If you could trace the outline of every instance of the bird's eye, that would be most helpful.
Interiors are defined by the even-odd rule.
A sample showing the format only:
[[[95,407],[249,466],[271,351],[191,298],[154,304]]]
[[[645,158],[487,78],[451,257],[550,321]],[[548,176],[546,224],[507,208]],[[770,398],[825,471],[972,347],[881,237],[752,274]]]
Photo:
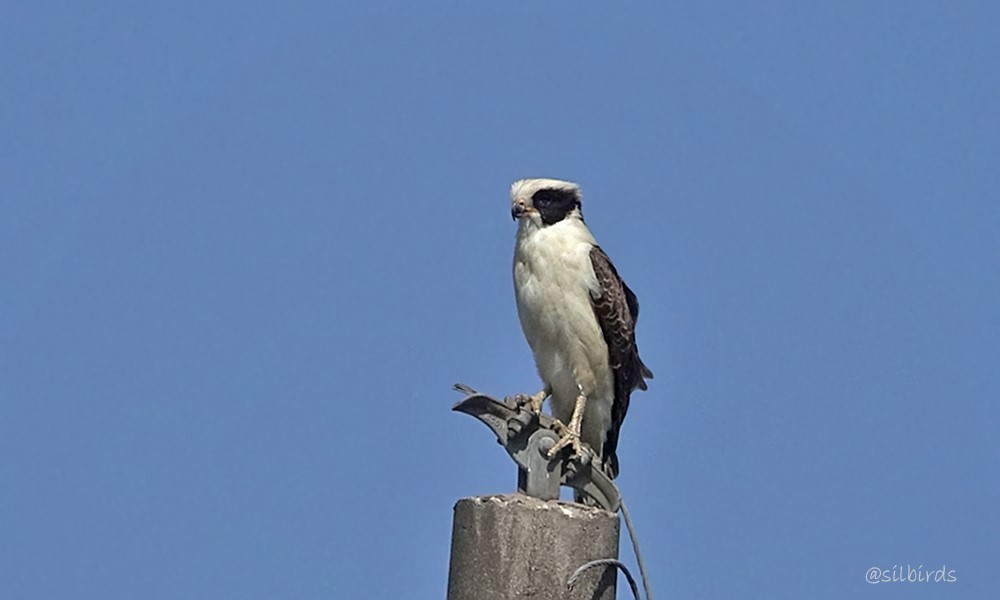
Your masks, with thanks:
[[[574,201],[573,193],[562,190],[554,189],[542,189],[535,193],[532,198],[533,205],[537,208],[565,204],[572,204]]]

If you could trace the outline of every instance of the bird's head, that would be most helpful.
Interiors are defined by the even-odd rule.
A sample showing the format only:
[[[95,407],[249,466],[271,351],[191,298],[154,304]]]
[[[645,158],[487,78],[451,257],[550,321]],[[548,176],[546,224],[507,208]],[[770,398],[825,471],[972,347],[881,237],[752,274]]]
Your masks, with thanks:
[[[511,213],[514,220],[540,227],[550,226],[569,217],[582,218],[581,207],[581,192],[578,185],[571,182],[553,179],[522,179],[513,183],[510,192],[512,205]]]

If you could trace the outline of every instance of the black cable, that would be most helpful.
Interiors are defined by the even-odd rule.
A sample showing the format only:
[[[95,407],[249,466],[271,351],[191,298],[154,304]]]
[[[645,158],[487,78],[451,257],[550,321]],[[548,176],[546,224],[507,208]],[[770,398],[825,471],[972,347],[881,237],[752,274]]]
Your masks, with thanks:
[[[639,546],[637,537],[633,523],[623,498],[621,499],[621,511],[624,517],[629,534],[630,539],[638,564],[645,594],[646,600],[652,600],[652,595],[645,565]]]
[[[610,565],[615,566],[623,572],[631,588],[635,600],[639,600],[639,594],[637,585],[633,577],[625,565],[617,559],[597,559],[584,564],[577,568],[567,581],[567,586],[571,588],[574,586],[580,576],[587,570],[595,566]]]

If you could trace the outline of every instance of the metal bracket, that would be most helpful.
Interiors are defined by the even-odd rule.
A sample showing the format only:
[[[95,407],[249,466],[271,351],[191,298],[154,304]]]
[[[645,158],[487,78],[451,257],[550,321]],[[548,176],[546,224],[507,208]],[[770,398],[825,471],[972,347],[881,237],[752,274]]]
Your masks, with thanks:
[[[617,513],[621,501],[617,488],[600,467],[599,460],[590,448],[584,445],[589,455],[583,459],[569,457],[568,449],[549,460],[548,453],[560,439],[552,428],[554,419],[547,415],[537,415],[527,409],[514,398],[507,398],[502,402],[457,383],[454,389],[467,394],[466,398],[454,405],[453,410],[467,414],[481,421],[496,435],[498,443],[504,448],[518,466],[518,492],[544,500],[558,499],[560,485],[569,486],[589,497],[606,510]]]

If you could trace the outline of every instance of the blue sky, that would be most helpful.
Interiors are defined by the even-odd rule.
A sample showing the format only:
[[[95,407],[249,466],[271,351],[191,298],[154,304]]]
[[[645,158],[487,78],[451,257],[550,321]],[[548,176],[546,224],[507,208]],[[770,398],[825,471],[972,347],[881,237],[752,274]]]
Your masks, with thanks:
[[[588,224],[643,304],[637,341],[657,379],[634,399],[622,436],[620,485],[634,512],[655,588],[660,598],[984,598],[995,590],[1000,546],[1000,368],[1000,78],[994,2],[807,2],[749,3],[345,3],[7,3],[0,25],[0,595],[12,599],[216,599],[442,598],[445,594],[452,505],[459,497],[512,491],[513,468],[480,424],[450,412],[457,380],[497,395],[536,390],[539,382],[515,314],[510,271],[513,237],[506,190],[514,178],[549,175],[581,182]],[[954,584],[868,584],[868,568],[906,565],[955,569]]]

